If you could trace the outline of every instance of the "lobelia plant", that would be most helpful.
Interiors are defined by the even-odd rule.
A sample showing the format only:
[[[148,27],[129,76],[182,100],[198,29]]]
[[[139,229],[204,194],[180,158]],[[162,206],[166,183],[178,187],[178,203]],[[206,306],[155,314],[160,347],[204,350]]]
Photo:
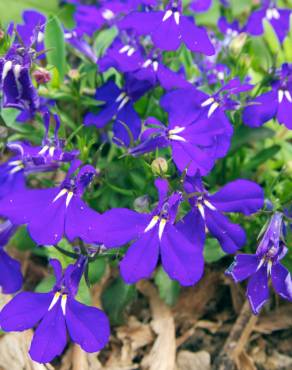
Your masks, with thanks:
[[[98,352],[107,345],[110,335],[109,317],[116,324],[127,305],[135,295],[135,284],[144,279],[153,280],[166,302],[174,302],[173,296],[179,294],[178,286],[191,286],[208,277],[206,252],[210,241],[219,248],[211,248],[212,260],[218,262],[213,268],[222,271],[234,259],[225,274],[237,283],[247,280],[246,295],[253,313],[257,315],[269,299],[269,284],[285,300],[292,301],[291,260],[289,256],[289,241],[291,237],[292,174],[291,165],[292,59],[288,47],[292,42],[289,19],[292,9],[280,7],[273,1],[265,1],[238,14],[229,1],[219,1],[143,0],[85,1],[60,1],[61,20],[37,9],[24,11],[22,23],[4,22],[0,35],[1,127],[5,125],[5,136],[0,129],[0,287],[3,294],[15,294],[0,313],[0,326],[3,331],[22,331],[35,328],[29,354],[33,360],[42,363],[50,362],[63,353],[67,344],[67,335],[86,352]],[[52,280],[38,278],[31,281],[21,274],[21,264],[14,257],[12,246],[28,250],[27,256],[38,256]],[[92,305],[89,287],[100,281],[106,270],[112,279],[101,296],[105,312]],[[161,291],[163,284],[169,289],[171,298]]]

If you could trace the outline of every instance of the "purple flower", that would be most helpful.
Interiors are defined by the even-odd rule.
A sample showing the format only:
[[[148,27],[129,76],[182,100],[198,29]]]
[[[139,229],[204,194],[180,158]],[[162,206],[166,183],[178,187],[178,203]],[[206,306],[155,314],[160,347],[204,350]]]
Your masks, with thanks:
[[[126,283],[134,283],[140,279],[146,278],[150,277],[156,266],[160,256],[163,267],[171,279],[178,280],[181,284],[186,286],[195,284],[202,276],[204,263],[202,251],[203,249],[203,240],[200,238],[204,231],[203,225],[199,219],[196,225],[198,232],[194,238],[189,238],[189,230],[185,230],[184,220],[175,223],[178,207],[182,199],[181,194],[176,192],[168,196],[168,184],[166,180],[159,179],[155,182],[159,195],[159,199],[158,204],[151,214],[138,213],[128,209],[112,209],[104,213],[101,217],[101,222],[100,227],[97,231],[97,238],[105,244],[108,248],[120,246],[129,242],[133,241],[120,264],[120,268],[121,274]]]
[[[113,80],[110,80],[101,87],[96,90],[95,99],[105,102],[98,113],[89,113],[85,116],[84,123],[86,125],[94,125],[98,128],[102,128],[114,118],[113,130],[114,136],[114,140],[117,144],[129,146],[131,142],[131,138],[126,127],[129,129],[134,140],[138,139],[141,129],[141,121],[133,106],[134,102],[141,98],[151,87],[150,82],[136,80],[131,74],[125,74],[125,85],[123,89],[121,89],[115,84]]]
[[[253,87],[253,85],[247,84],[242,84],[238,78],[234,78],[221,87],[215,94],[209,95],[198,90],[194,96],[201,108],[201,113],[205,114],[210,118],[217,110],[221,110],[223,113],[228,110],[237,110],[240,106],[240,102],[234,100],[234,96],[238,95],[243,92],[250,91]]]
[[[228,43],[239,34],[239,33],[244,32],[245,28],[241,28],[239,22],[236,20],[230,23],[228,22],[226,18],[222,16],[222,17],[219,18],[218,23],[218,27],[221,33],[223,33],[228,39]],[[226,44],[226,39],[225,42]]]
[[[272,83],[272,90],[261,95],[256,98],[249,101],[249,105],[243,110],[243,122],[247,125],[253,127],[258,127],[276,117],[280,124],[284,124],[288,129],[292,129],[291,115],[292,113],[292,70],[290,65],[283,64],[282,68],[277,77]]]
[[[5,163],[0,166],[0,199],[10,194],[11,193],[21,191],[25,189],[25,175],[38,172],[51,171],[57,169],[60,162],[70,162],[77,156],[79,152],[75,150],[70,152],[66,152],[63,150],[64,142],[58,138],[58,133],[60,126],[60,122],[58,116],[54,114],[55,124],[56,122],[54,137],[49,139],[50,114],[47,111],[44,115],[45,135],[43,141],[42,146],[32,146],[25,142],[14,142],[8,143],[7,147],[16,154]]]
[[[8,331],[23,331],[38,325],[34,334],[29,352],[32,359],[41,363],[49,362],[62,353],[67,343],[67,330],[72,340],[72,341],[80,345],[82,349],[88,352],[95,352],[101,350],[108,342],[110,331],[108,319],[104,313],[95,307],[91,307],[78,302],[75,298],[78,290],[78,286],[84,269],[84,262],[79,260],[73,265],[69,265],[63,274],[61,265],[58,260],[51,260],[51,264],[54,270],[56,281],[53,291],[46,293],[22,292],[15,296],[2,310],[0,314],[0,324],[3,330]]]
[[[87,34],[89,36],[93,36],[94,33],[105,25],[111,25],[115,23],[117,18],[120,14],[129,12],[132,8],[127,3],[115,0],[111,1],[105,2],[99,6],[88,5],[84,5],[78,4],[75,13],[74,17],[76,22],[76,30],[79,35]]]
[[[108,50],[105,56],[99,60],[100,71],[103,72],[112,66],[121,72],[132,72],[132,76],[138,80],[143,81],[147,81],[150,85],[154,87],[159,84],[165,89],[180,88],[185,88],[191,86],[181,74],[173,71],[163,64],[161,52],[153,51],[149,54],[147,56],[141,46],[138,46],[136,40],[129,42],[125,44],[117,39]]]
[[[190,6],[191,9],[196,12],[203,12],[207,11],[210,8],[212,4],[212,0],[192,0]]]
[[[79,52],[85,56],[94,63],[98,62],[97,61],[97,57],[94,52],[91,46],[84,39],[83,35],[79,35],[76,31],[72,30],[74,31],[65,31],[64,35],[65,39],[69,45],[70,45]]]
[[[17,25],[16,29],[18,34],[21,38],[21,40],[27,48],[32,47],[38,52],[44,50],[44,30],[46,21],[46,17],[42,14],[36,11],[32,10],[25,10],[22,15],[24,23]]]
[[[10,221],[6,220],[0,224],[0,283],[1,291],[6,294],[10,294],[16,292],[21,288],[23,279],[22,276],[20,264],[19,262],[9,256],[6,252],[4,248],[7,243],[16,230],[16,228]]]
[[[191,178],[187,178],[185,184],[185,189],[189,197],[189,202],[192,206],[192,210],[188,217],[189,229],[196,230],[196,223],[199,218],[209,231],[219,242],[223,250],[227,253],[235,253],[239,248],[243,247],[246,241],[246,236],[244,230],[238,225],[231,222],[224,214],[231,212],[241,213],[245,215],[253,214],[263,207],[264,203],[264,196],[263,191],[260,186],[253,182],[241,179],[236,180],[225,185],[220,190],[213,194],[207,192],[200,177],[198,176]]]
[[[246,295],[249,300],[253,313],[257,315],[269,298],[269,289],[268,282],[270,278],[274,289],[282,298],[292,301],[292,283],[291,276],[287,269],[279,262],[286,254],[288,250],[285,244],[284,235],[283,213],[276,212],[271,219],[264,235],[257,249],[256,254],[240,254],[235,257],[235,260],[226,273],[232,277],[237,283],[249,278],[248,282]]]
[[[116,68],[120,72],[129,72],[137,70],[143,62],[143,56],[142,54],[143,50],[136,39],[125,34],[124,33],[120,39],[120,37],[116,38],[106,53],[105,56],[98,60],[99,71],[103,72],[112,67]]]
[[[33,112],[37,110],[39,105],[39,97],[35,88],[32,83],[30,75],[30,69],[32,61],[32,53],[29,49],[25,49],[19,45],[13,45],[4,58],[0,58],[0,74],[1,78],[0,83],[0,88],[2,91],[2,106],[16,108],[21,110],[26,109]]]
[[[93,230],[97,225],[99,215],[85,204],[81,198],[84,191],[91,181],[96,172],[92,166],[86,165],[79,170],[78,175],[73,175],[81,163],[79,160],[74,160],[67,174],[65,179],[60,186],[54,188],[42,189],[25,189],[8,194],[5,198],[0,201],[0,214],[5,217],[9,218],[13,224],[17,225],[24,224],[28,224],[28,230],[33,240],[40,245],[50,245],[58,243],[65,234],[70,241],[78,237],[89,243],[96,241],[92,235]]]
[[[273,1],[265,1],[262,7],[258,10],[252,12],[248,20],[246,27],[246,32],[252,35],[257,36],[264,34],[264,29],[263,24],[264,20],[270,22],[276,33],[281,43],[283,42],[289,31],[290,25],[290,18],[291,10],[287,9],[281,9],[276,6]]]
[[[133,12],[128,15],[118,23],[119,29],[133,29],[139,35],[150,35],[155,46],[160,49],[169,51],[178,49],[178,48],[183,41],[192,52],[199,52],[208,55],[214,54],[214,48],[208,37],[206,30],[204,28],[196,26],[192,17],[189,17],[182,14],[182,5],[181,0],[171,0],[164,11]]]
[[[225,156],[229,148],[232,132],[232,127],[225,115],[219,112],[211,117],[200,116],[200,106],[198,106],[197,101],[192,100],[195,89],[183,89],[168,93],[161,99],[161,105],[169,113],[169,127],[164,126],[161,122],[154,118],[147,119],[145,125],[148,129],[144,131],[141,137],[141,144],[134,148],[130,149],[129,153],[133,155],[140,155],[161,148],[169,146],[172,148],[172,158],[178,169],[182,172],[186,170],[189,176],[194,176],[199,170],[202,176],[210,172],[218,158]]]

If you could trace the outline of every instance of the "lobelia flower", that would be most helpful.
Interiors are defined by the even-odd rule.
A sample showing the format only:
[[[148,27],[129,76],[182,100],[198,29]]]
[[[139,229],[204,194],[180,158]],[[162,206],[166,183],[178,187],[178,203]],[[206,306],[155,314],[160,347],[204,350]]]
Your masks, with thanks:
[[[274,29],[281,43],[283,42],[289,31],[290,27],[290,20],[291,10],[278,8],[275,3],[275,1],[265,0],[262,5],[260,9],[252,12],[247,22],[246,27],[246,32],[252,35],[257,36],[264,34],[264,21],[268,21]]]
[[[218,23],[218,27],[220,31],[225,37],[223,41],[223,46],[229,46],[236,37],[243,32],[245,32],[245,27],[241,27],[238,21],[236,20],[230,23],[227,20],[224,16],[223,16],[219,18]]]
[[[9,240],[16,230],[16,228],[8,219],[0,224],[0,284],[1,292],[7,294],[15,293],[21,288],[23,280],[20,263],[16,260],[12,258],[8,255],[4,249]]]
[[[29,352],[32,359],[37,362],[44,363],[49,362],[62,353],[67,343],[67,331],[72,341],[80,345],[82,349],[88,352],[95,352],[101,350],[108,342],[110,331],[108,320],[104,312],[95,307],[91,307],[81,303],[75,299],[78,290],[78,286],[84,270],[84,261],[79,259],[74,265],[69,265],[63,273],[61,265],[58,260],[53,259],[50,262],[54,270],[56,281],[55,285],[51,291],[47,293],[23,292],[16,295],[2,310],[0,314],[0,324],[3,330],[8,331],[24,331],[37,325],[31,344]]]
[[[43,51],[45,47],[44,44],[44,31],[46,22],[46,18],[43,14],[33,10],[25,10],[22,14],[24,24],[19,24],[16,28],[17,32],[21,39],[21,40],[27,48],[34,47],[35,51],[39,52]],[[44,58],[44,54],[42,57]]]
[[[28,224],[28,230],[33,240],[40,245],[52,245],[58,243],[64,235],[71,241],[78,237],[89,243],[95,242],[92,232],[97,225],[99,215],[85,204],[81,198],[84,191],[91,181],[96,172],[92,166],[86,165],[79,169],[78,174],[74,176],[74,173],[81,164],[80,160],[74,160],[67,174],[65,179],[60,186],[54,188],[42,189],[26,189],[8,194],[4,199],[0,200],[0,214],[5,217],[9,218],[13,224],[17,225],[24,224]]]
[[[188,49],[194,52],[199,52],[208,55],[214,54],[214,48],[208,37],[206,30],[204,28],[196,26],[192,17],[189,17],[182,14],[182,4],[181,0],[170,0],[165,10],[166,11],[133,12],[128,15],[117,24],[120,29],[133,29],[139,35],[150,35],[155,47],[168,51],[175,50],[184,42]]]
[[[0,199],[3,198],[11,193],[21,191],[25,189],[25,176],[31,173],[51,171],[57,169],[60,162],[70,162],[77,156],[79,152],[75,150],[66,153],[63,149],[64,142],[58,138],[58,133],[60,126],[60,122],[58,116],[54,114],[54,118],[56,123],[54,136],[52,139],[48,137],[50,121],[50,115],[47,111],[44,115],[45,135],[43,141],[42,146],[33,146],[25,142],[12,142],[7,144],[7,146],[11,151],[15,152],[15,155],[5,163],[0,166]]]
[[[245,108],[243,112],[243,122],[247,125],[253,127],[258,127],[272,119],[276,118],[280,124],[284,124],[288,129],[292,129],[291,115],[292,113],[292,71],[291,66],[284,63],[275,80],[271,83],[272,90],[264,93],[256,98],[249,101],[250,105]]]
[[[212,0],[192,0],[190,6],[191,9],[196,12],[203,12],[207,11],[210,8],[212,4]]]
[[[150,152],[157,149],[170,146],[172,150],[172,158],[178,169],[182,172],[186,170],[189,176],[193,176],[199,171],[203,176],[210,172],[218,158],[225,156],[229,148],[232,131],[232,127],[224,114],[219,113],[209,118],[200,116],[199,110],[192,104],[192,100],[188,99],[187,93],[192,95],[193,89],[182,89],[165,94],[161,101],[161,106],[169,113],[169,123],[168,127],[164,126],[161,122],[152,117],[148,118],[145,123],[146,129],[141,136],[141,143],[137,146],[129,150],[129,153],[135,156]]]
[[[234,78],[225,84],[213,95],[209,95],[199,90],[189,90],[189,93],[186,99],[192,99],[193,103],[198,105],[200,114],[205,115],[209,118],[218,110],[219,110],[223,113],[230,110],[237,110],[240,106],[240,102],[234,99],[234,96],[237,96],[241,93],[251,90],[253,87],[253,85],[247,84],[242,84],[238,78]],[[173,96],[179,93],[173,92]]]
[[[79,35],[78,32],[78,28],[77,31],[73,30],[74,31],[69,31],[67,29],[64,33],[64,37],[67,43],[72,47],[85,56],[94,63],[96,63],[98,58],[97,57],[94,52],[91,46],[84,39],[83,34]]]
[[[292,301],[292,283],[291,276],[288,270],[280,263],[281,259],[285,256],[288,250],[285,244],[284,235],[284,231],[283,214],[277,211],[272,217],[263,237],[257,249],[256,254],[239,254],[235,257],[235,261],[225,273],[232,277],[236,283],[248,279],[247,291],[246,294],[254,314],[258,314],[263,306],[269,300],[269,280],[271,280],[274,290],[283,298]]]
[[[140,213],[127,209],[112,209],[106,212],[101,216],[100,227],[97,231],[97,239],[104,243],[107,248],[117,247],[127,243],[133,241],[120,264],[120,268],[121,274],[126,283],[134,283],[141,279],[150,277],[156,266],[160,257],[163,268],[167,273],[171,279],[179,280],[180,284],[187,286],[195,284],[202,277],[204,261],[202,252],[203,248],[203,242],[202,237],[204,230],[199,218],[196,226],[198,231],[195,236],[186,228],[183,220],[177,223],[175,221],[179,205],[182,199],[181,194],[175,192],[168,196],[168,183],[166,180],[156,179],[155,184],[159,194],[159,199],[158,204],[151,214]]]
[[[105,102],[98,113],[87,113],[84,119],[84,125],[94,125],[98,128],[102,128],[114,118],[113,128],[114,140],[117,144],[129,146],[131,142],[131,139],[128,130],[124,127],[127,126],[131,133],[134,140],[138,139],[141,129],[141,120],[134,108],[134,102],[141,98],[152,86],[146,81],[140,81],[136,79],[130,74],[125,74],[125,85],[122,90],[111,79],[102,86],[96,90],[95,99]]]
[[[104,72],[108,69],[112,67],[123,73],[127,72],[131,72],[137,70],[143,62],[143,50],[141,46],[136,38],[130,37],[124,32],[121,37],[117,37],[111,45],[107,50],[105,55],[99,59],[98,64],[100,72]]]
[[[147,55],[143,55],[143,49],[134,42],[124,44],[120,40],[116,40],[108,50],[105,56],[99,60],[100,71],[103,72],[112,66],[121,72],[132,72],[132,76],[138,80],[146,81],[153,87],[160,84],[164,89],[181,88],[186,88],[192,85],[181,75],[181,74],[173,71],[163,64],[161,52],[157,51],[153,51]]]
[[[34,113],[39,107],[39,97],[35,88],[32,83],[30,75],[30,71],[33,55],[35,52],[30,49],[23,48],[22,46],[14,44],[7,53],[4,58],[0,58],[0,74],[1,78],[0,82],[0,86],[2,93],[2,107],[10,107],[22,110],[26,109]]]
[[[210,194],[204,187],[201,177],[198,175],[192,178],[187,177],[184,186],[186,191],[189,196],[189,202],[192,208],[188,218],[189,228],[196,230],[196,223],[199,218],[209,231],[219,242],[223,250],[227,253],[235,253],[239,248],[243,247],[246,241],[245,231],[238,225],[231,222],[224,214],[231,212],[241,213],[245,215],[250,215],[258,211],[264,204],[264,193],[260,186],[251,181],[240,179],[231,182],[227,184],[214,194]]]

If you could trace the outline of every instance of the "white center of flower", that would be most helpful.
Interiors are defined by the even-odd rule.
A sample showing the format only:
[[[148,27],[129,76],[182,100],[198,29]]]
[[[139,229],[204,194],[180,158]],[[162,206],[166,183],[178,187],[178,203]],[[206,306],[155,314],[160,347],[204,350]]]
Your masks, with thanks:
[[[208,117],[209,119],[219,106],[220,104],[212,97],[210,97],[202,103],[201,102],[201,107],[206,107],[210,106],[209,109],[208,113]]]
[[[122,109],[128,102],[130,99],[130,97],[124,92],[123,92],[116,98],[115,102],[118,103],[120,103],[118,107],[118,111]]]
[[[162,20],[164,22],[172,16],[174,16],[175,23],[178,25],[179,25],[180,19],[180,13],[177,11],[173,12],[173,11],[169,9],[169,10],[166,11]]]
[[[168,138],[171,140],[180,141],[186,142],[186,139],[178,134],[179,134],[185,130],[187,128],[185,127],[177,126],[173,128],[175,129],[169,130],[168,134]]]
[[[8,62],[5,62],[2,73],[2,82],[5,79],[8,73],[12,68],[12,62],[10,61],[6,61]]]
[[[54,296],[48,309],[49,310],[51,310],[56,304],[59,300],[60,296],[61,298],[61,306],[63,314],[64,316],[66,313],[66,308],[67,298],[67,294],[61,294],[60,292],[56,292]]]
[[[115,16],[115,14],[109,9],[105,9],[102,13],[102,17],[107,20],[110,20],[114,18]]]
[[[53,203],[57,201],[60,198],[67,194],[66,201],[66,208],[68,207],[71,201],[74,194],[73,192],[68,190],[68,189],[63,188],[57,195],[54,199],[53,202]]]
[[[276,19],[276,20],[280,19],[280,15],[279,11],[275,8],[269,8],[268,10],[267,8],[266,14],[266,18],[269,20]]]
[[[161,219],[160,220],[159,216],[154,216],[151,220],[147,227],[146,227],[144,231],[145,233],[149,231],[155,227],[158,222],[159,222],[159,226],[158,231],[159,240],[163,239],[162,238],[163,233],[167,222],[167,220],[163,218]]]
[[[292,98],[290,92],[288,90],[284,90],[280,89],[279,91],[278,89],[278,102],[281,103],[282,103],[284,96],[285,96],[287,100],[291,103],[292,103]]]
[[[135,52],[136,51],[134,47],[131,47],[130,45],[127,45],[123,46],[120,50],[119,48],[119,53],[121,54],[125,54],[126,52],[127,56],[132,56]]]

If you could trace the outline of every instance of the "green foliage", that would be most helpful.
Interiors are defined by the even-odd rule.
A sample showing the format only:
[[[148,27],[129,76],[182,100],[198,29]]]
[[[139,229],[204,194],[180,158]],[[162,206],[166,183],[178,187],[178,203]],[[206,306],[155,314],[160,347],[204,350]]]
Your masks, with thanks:
[[[165,301],[165,303],[171,306],[175,304],[178,298],[180,290],[180,286],[178,282],[170,279],[161,266],[157,271],[155,275],[154,281],[158,288],[160,297]]]
[[[136,289],[134,285],[125,284],[121,278],[117,278],[111,282],[106,288],[102,294],[101,298],[103,307],[105,311],[108,315],[112,324],[117,325],[123,323],[123,317],[124,311],[127,305],[133,301],[136,297]]]
[[[47,55],[47,62],[57,68],[53,71],[54,81],[54,87],[57,87],[63,82],[66,71],[66,59],[65,46],[64,35],[61,23],[57,16],[50,16],[46,25],[45,32],[45,45],[48,50]]]

